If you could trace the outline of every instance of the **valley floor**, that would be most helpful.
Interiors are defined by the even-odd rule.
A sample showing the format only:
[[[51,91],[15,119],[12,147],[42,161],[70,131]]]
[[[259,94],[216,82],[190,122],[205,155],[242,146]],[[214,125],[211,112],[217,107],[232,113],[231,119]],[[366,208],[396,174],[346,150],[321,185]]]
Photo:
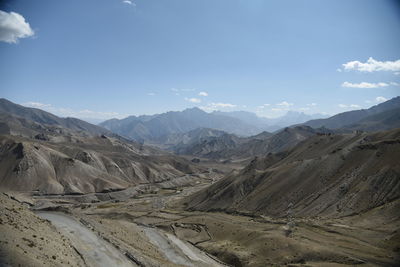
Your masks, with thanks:
[[[109,200],[99,202],[84,200],[86,196],[67,196],[35,197],[34,201],[39,209],[38,215],[51,221],[63,237],[67,239],[83,259],[86,266],[108,266],[113,262],[120,266],[284,266],[395,266],[399,261],[399,221],[387,222],[370,219],[377,218],[382,210],[395,212],[400,200],[387,204],[388,206],[374,209],[365,214],[330,220],[321,218],[291,219],[289,224],[287,218],[280,219],[263,216],[248,216],[215,212],[207,212],[185,211],[182,198],[206,186],[207,182],[203,181],[189,187],[168,189],[141,188],[140,193],[121,201]],[[25,241],[22,233],[11,240],[14,246]],[[29,250],[27,257],[34,257],[35,250]],[[0,243],[3,251],[10,246]],[[21,202],[21,196],[14,197]],[[67,264],[58,262],[60,266]],[[68,212],[63,214],[59,211]]]

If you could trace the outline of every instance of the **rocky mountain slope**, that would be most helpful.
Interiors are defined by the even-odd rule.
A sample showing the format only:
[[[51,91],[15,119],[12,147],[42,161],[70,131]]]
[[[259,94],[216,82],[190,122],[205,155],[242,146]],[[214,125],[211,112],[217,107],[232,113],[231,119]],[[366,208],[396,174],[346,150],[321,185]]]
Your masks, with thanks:
[[[258,133],[260,130],[254,126],[238,119],[226,116],[207,113],[198,108],[193,108],[178,112],[170,112],[149,116],[141,116],[137,117],[133,116],[120,120],[114,119],[106,121],[100,124],[104,128],[128,138],[139,141],[151,141],[153,142],[172,134],[186,133],[197,128],[210,128],[240,135],[249,135]]]
[[[77,125],[67,125],[64,120],[44,111],[33,109],[26,109],[15,104],[6,102],[9,111],[0,113],[0,187],[8,190],[25,191],[34,191],[40,194],[78,194],[119,190],[138,184],[155,183],[174,179],[195,172],[202,172],[201,168],[186,160],[168,153],[133,142],[128,141],[97,126],[84,123],[85,127],[76,130]],[[104,132],[110,136],[103,134],[99,135],[95,134]],[[8,112],[15,112],[17,115]]]
[[[325,127],[331,129],[337,129],[347,127],[353,125],[352,129],[358,122],[363,123],[362,120],[368,120],[368,117],[376,115],[382,113],[380,119],[379,128],[377,124],[371,128],[360,125],[360,130],[365,129],[379,130],[392,129],[398,127],[397,125],[400,123],[398,117],[392,117],[391,121],[386,121],[382,120],[384,116],[391,115],[383,112],[388,112],[391,110],[400,109],[400,96],[399,96],[380,104],[374,106],[368,109],[357,110],[341,113],[325,119],[312,120],[303,124],[314,128]]]
[[[172,148],[176,153],[201,157],[217,159],[241,159],[248,158],[260,155],[265,155],[272,152],[279,152],[290,148],[304,140],[319,133],[326,133],[331,131],[322,128],[317,130],[304,126],[298,126],[291,128],[286,128],[274,134],[263,132],[254,136],[244,138],[240,138],[234,135],[226,134],[219,136],[200,139],[190,143],[176,146]]]
[[[218,135],[207,135],[203,137],[192,138],[190,142],[186,143],[182,142],[177,144],[169,149],[173,151],[177,154],[199,156],[197,157],[213,158],[218,155],[222,152],[227,150],[234,149],[240,144],[248,140],[245,138],[240,138],[235,135],[222,132]]]
[[[103,128],[75,118],[61,118],[50,113],[39,109],[25,107],[14,103],[3,98],[0,98],[0,114],[3,122],[6,118],[7,121],[12,120],[14,124],[26,124],[30,122],[31,126],[26,128],[35,128],[34,123],[55,127],[60,127],[74,131],[79,133],[80,132],[87,135],[96,135],[107,134],[112,135],[111,132]],[[0,128],[4,129],[4,124],[0,124]]]
[[[233,173],[207,188],[188,198],[187,205],[188,209],[209,210],[221,210],[231,212],[240,212],[280,217],[284,217],[289,214],[300,217],[314,216],[338,217],[362,213],[400,198],[400,129],[386,132],[379,132],[374,134],[358,133],[335,135],[330,134],[322,135],[317,135],[302,142],[291,150],[254,159],[251,163],[238,173]]]
[[[55,227],[48,222],[38,217],[23,204],[17,201],[15,197],[0,192],[0,203],[1,207],[0,212],[0,266],[47,266],[51,267],[58,266],[87,266],[69,239],[59,233]]]
[[[288,111],[287,113],[282,116],[274,118],[259,117],[255,113],[243,111],[236,111],[228,112],[214,111],[213,114],[217,114],[231,117],[236,118],[256,126],[261,129],[265,131],[273,132],[283,128],[289,126],[302,123],[310,120],[324,118],[328,116],[321,114],[306,114],[303,112],[292,111]]]
[[[345,126],[344,129],[349,130],[359,130],[372,132],[373,131],[378,131],[387,130],[395,128],[400,128],[400,107],[385,111],[372,115],[366,117],[356,123]]]
[[[173,179],[199,170],[189,162],[176,156],[165,154],[154,154],[154,151],[149,154],[146,150],[131,144],[126,143],[114,138],[97,137],[82,139],[78,142],[56,143],[11,136],[0,136],[0,186],[9,190],[26,191],[37,191],[42,194],[77,194],[95,192],[114,191],[138,184],[159,182]]]

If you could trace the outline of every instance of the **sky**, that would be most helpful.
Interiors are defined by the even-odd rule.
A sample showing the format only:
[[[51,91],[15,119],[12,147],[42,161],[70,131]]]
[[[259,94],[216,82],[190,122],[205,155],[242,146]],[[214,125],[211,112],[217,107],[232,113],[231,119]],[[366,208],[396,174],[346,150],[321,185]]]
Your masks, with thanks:
[[[114,0],[0,0],[0,96],[16,103],[47,110],[60,116],[73,116],[93,121],[133,115],[162,113],[167,111],[198,107],[206,111],[220,110],[224,111],[245,110],[267,117],[281,116],[290,110],[308,113],[334,114],[354,109],[367,108],[400,95],[400,1],[377,0],[275,0],[134,0],[130,1]]]

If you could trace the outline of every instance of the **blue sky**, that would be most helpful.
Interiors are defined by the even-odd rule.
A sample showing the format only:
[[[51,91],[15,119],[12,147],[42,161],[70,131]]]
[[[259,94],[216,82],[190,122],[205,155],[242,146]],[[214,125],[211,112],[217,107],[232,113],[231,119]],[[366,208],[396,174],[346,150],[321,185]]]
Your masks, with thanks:
[[[59,115],[96,119],[105,119],[135,114],[151,114],[197,106],[207,110],[244,110],[255,112],[261,116],[276,117],[290,110],[333,114],[353,109],[366,108],[400,94],[400,1],[348,0],[327,1],[319,0],[274,1],[250,0],[144,0],[123,1],[117,0],[14,0],[0,2],[0,80],[0,96],[21,104],[43,108]],[[15,13],[20,15],[25,21],[18,20]]]

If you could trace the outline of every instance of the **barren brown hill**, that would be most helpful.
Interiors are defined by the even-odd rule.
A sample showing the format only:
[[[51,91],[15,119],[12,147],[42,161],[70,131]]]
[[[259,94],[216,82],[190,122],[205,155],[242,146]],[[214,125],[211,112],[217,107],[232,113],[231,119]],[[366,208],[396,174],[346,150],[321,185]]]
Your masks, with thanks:
[[[149,154],[146,150],[113,138],[97,137],[82,139],[78,142],[57,143],[12,136],[0,136],[0,186],[9,190],[24,191],[38,191],[43,194],[76,194],[94,192],[113,191],[142,183],[151,183],[165,181],[191,173],[199,168],[194,166],[189,162],[176,156],[165,154]]]
[[[18,118],[22,118],[31,122],[32,122],[48,126],[53,126],[60,127],[71,130],[76,132],[80,132],[87,135],[95,135],[106,134],[113,135],[111,132],[99,126],[91,124],[85,121],[78,119],[69,117],[65,118],[61,118],[55,115],[45,111],[35,108],[31,108],[16,104],[3,98],[0,98],[0,114],[5,115],[3,114],[11,115]]]
[[[308,138],[319,133],[326,133],[330,131],[324,128],[316,129],[306,126],[297,126],[290,128],[288,127],[281,130],[274,134],[263,132],[257,135],[249,137],[244,137],[240,138],[230,134],[226,134],[219,136],[205,139],[195,142],[183,145],[175,149],[176,153],[215,159],[249,159],[255,156],[265,155],[272,152],[273,153],[280,152],[291,148]]]
[[[36,191],[41,194],[78,194],[119,190],[139,184],[154,183],[169,180],[189,174],[201,169],[192,163],[174,155],[130,141],[111,133],[100,127],[75,119],[63,119],[41,110],[22,107],[6,100],[0,98],[0,187],[8,190],[25,191]],[[71,127],[70,122],[74,122]]]
[[[231,212],[240,212],[282,217],[287,216],[287,212],[296,216],[317,216],[338,217],[365,212],[374,208],[392,202],[400,197],[400,129],[372,134],[360,133],[337,135],[321,135],[315,136],[299,144],[292,150],[278,154],[270,154],[265,157],[255,159],[238,174],[234,174],[226,177],[209,187],[195,194],[187,199],[187,205],[188,209],[207,210],[221,210]],[[396,219],[400,218],[398,213]]]

